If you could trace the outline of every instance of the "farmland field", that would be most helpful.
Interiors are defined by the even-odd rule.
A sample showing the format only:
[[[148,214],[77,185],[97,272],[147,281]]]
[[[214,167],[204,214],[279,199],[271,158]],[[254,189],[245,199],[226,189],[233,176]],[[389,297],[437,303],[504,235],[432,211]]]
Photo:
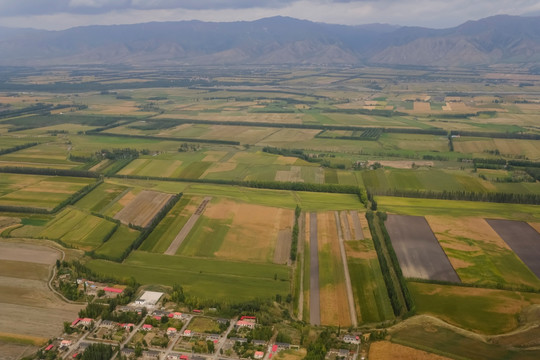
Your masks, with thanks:
[[[395,215],[389,215],[386,224],[390,237],[401,267],[405,277],[435,280],[456,282],[460,282],[460,280],[434,235],[424,217],[418,217]]]
[[[488,334],[502,334],[513,330],[518,327],[519,314],[536,304],[540,304],[540,294],[500,290],[463,287],[409,282],[409,288],[415,301],[419,314],[430,314],[457,326],[473,331]]]
[[[143,284],[153,284],[157,283],[171,286],[179,281],[178,273],[182,274],[181,280],[184,290],[195,296],[205,299],[232,300],[238,302],[250,300],[257,298],[273,297],[277,294],[284,296],[290,291],[289,270],[285,265],[261,264],[179,256],[172,256],[136,251],[129,256],[123,264],[100,260],[93,260],[88,263],[89,268],[100,274],[114,274],[115,278],[126,279],[133,276]]]
[[[47,224],[45,228],[41,231],[40,236],[50,239],[59,240],[69,245],[84,250],[92,250],[100,246],[107,235],[114,230],[116,224],[107,220],[89,214],[83,211],[68,207],[56,215],[54,219]]]
[[[113,217],[125,224],[133,224],[138,226],[147,227],[160,210],[165,206],[172,196],[171,194],[161,193],[153,191],[143,191],[126,204],[124,208]]]
[[[186,256],[195,256],[212,257],[242,261],[273,262],[280,231],[292,229],[293,214],[291,210],[243,203],[222,199],[217,199],[209,203],[204,213],[195,227],[179,248],[178,254]]]
[[[457,273],[462,281],[466,283],[484,284],[493,286],[499,284],[522,285],[540,289],[540,281],[523,263],[503,240],[489,225],[484,219],[472,217],[460,217],[456,218],[441,216],[427,216],[426,219]]]
[[[95,254],[106,256],[110,258],[116,259],[120,258],[129,246],[131,246],[138,236],[139,232],[126,226],[120,226],[114,233],[111,238],[104,243],[95,250]]]
[[[488,219],[487,221],[489,224],[515,252],[536,276],[540,278],[540,234],[532,227],[528,223],[514,221],[504,220]]]
[[[328,325],[336,325],[349,326],[351,322],[347,298],[344,270],[343,263],[341,259],[337,229],[337,225],[335,221],[335,216],[333,212],[317,213],[317,228],[319,259],[319,276],[321,319],[321,324]]]
[[[3,330],[0,334],[0,349],[2,357],[9,359],[16,359],[23,353],[28,354],[46,342],[49,337],[60,335],[62,327],[62,321],[71,321],[75,318],[81,306],[67,304],[60,300],[48,289],[47,284],[50,269],[60,256],[59,252],[48,247],[35,245],[0,242],[0,290],[0,324]],[[13,341],[16,344],[24,344],[24,346],[6,345]],[[7,340],[7,344],[2,341]]]
[[[57,205],[79,190],[95,181],[94,179],[82,178],[51,176],[8,174],[2,174],[0,181],[0,205],[43,208],[49,210],[53,209]]]

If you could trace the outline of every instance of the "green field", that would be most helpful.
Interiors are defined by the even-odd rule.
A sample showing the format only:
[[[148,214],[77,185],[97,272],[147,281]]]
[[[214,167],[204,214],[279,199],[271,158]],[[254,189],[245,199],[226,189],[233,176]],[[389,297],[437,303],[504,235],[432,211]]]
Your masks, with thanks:
[[[346,242],[346,246],[348,258],[348,264],[354,296],[357,306],[357,312],[359,323],[376,323],[390,320],[394,318],[393,312],[379,264],[372,240],[368,238],[363,240]]]
[[[100,274],[128,279],[132,276],[143,284],[161,284],[171,286],[175,284],[181,284],[186,292],[193,296],[203,299],[229,302],[234,303],[261,298],[273,298],[277,293],[286,296],[290,292],[289,270],[286,266],[267,264],[258,264],[205,259],[189,257],[162,255],[136,251],[122,264],[99,260],[92,260],[87,263],[90,269]]]
[[[192,203],[193,206],[200,201],[200,197],[183,196],[168,213],[162,221],[157,226],[140,247],[141,250],[159,253],[164,253],[192,214],[192,212],[184,208]]]
[[[57,176],[25,175],[16,174],[3,174],[0,178],[0,205],[42,208],[50,210],[63,201],[67,199],[74,193],[95,181],[94,179]]]
[[[139,232],[124,225],[118,226],[118,228],[109,240],[104,243],[95,250],[95,253],[98,255],[106,256],[113,259],[119,259],[123,254],[126,250],[136,239],[139,235]]]
[[[76,207],[93,212],[101,213],[105,210],[109,208],[128,188],[108,183],[103,183],[97,187],[84,197],[75,204]]]
[[[533,304],[540,304],[540,294],[511,291],[474,288],[452,286],[409,282],[408,286],[416,305],[418,314],[430,314],[462,328],[486,334],[502,334],[513,330],[518,327],[519,314]]]
[[[80,210],[69,207],[57,214],[55,218],[50,222],[47,225],[39,235],[43,237],[55,240],[59,240],[68,245],[85,250],[91,250],[100,246],[106,236],[115,228],[116,224],[101,218],[89,214]]]
[[[540,207],[534,205],[512,204],[448,200],[406,198],[379,196],[376,199],[380,209],[392,213],[407,215],[424,216],[425,214],[457,217],[462,216],[473,216],[489,218],[504,218],[525,221],[540,221]]]

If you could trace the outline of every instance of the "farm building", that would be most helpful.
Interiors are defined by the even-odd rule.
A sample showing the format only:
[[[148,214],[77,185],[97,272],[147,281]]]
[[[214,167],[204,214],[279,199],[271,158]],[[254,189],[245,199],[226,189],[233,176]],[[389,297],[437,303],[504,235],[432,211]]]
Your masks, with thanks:
[[[161,292],[145,291],[141,297],[135,301],[136,306],[137,305],[144,306],[155,306],[163,295],[163,293]]]

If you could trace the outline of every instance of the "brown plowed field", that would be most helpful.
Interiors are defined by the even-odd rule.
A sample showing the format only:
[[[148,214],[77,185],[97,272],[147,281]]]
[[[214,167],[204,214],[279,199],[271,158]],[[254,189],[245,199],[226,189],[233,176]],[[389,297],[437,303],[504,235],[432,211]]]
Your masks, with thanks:
[[[518,256],[530,269],[536,276],[540,278],[540,234],[532,227],[528,224],[524,222],[508,220],[504,220],[486,219],[490,226],[496,231]]]
[[[113,217],[125,224],[133,224],[138,226],[147,227],[163,206],[165,206],[172,196],[171,194],[145,190],[140,193],[121,210]]]
[[[374,342],[370,347],[369,358],[380,360],[393,360],[397,359],[406,360],[449,360],[449,358],[440,356],[435,354],[428,353],[424,351],[393,343],[386,341],[382,341],[378,342]]]
[[[393,246],[405,277],[456,282],[460,282],[459,278],[424,217],[417,216],[389,215],[386,225]]]

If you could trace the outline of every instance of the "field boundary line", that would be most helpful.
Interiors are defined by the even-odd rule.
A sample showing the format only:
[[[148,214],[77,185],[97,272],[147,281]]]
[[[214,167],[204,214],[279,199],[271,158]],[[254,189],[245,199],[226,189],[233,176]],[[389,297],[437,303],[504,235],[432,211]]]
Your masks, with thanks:
[[[352,326],[357,327],[358,326],[357,317],[354,300],[352,288],[348,266],[347,258],[345,250],[343,236],[341,227],[340,214],[338,211],[334,211],[337,232],[340,251],[344,269],[345,281],[346,288],[349,308],[349,312]]]
[[[203,213],[207,205],[210,201],[213,198],[208,196],[204,198],[199,206],[182,228],[168,248],[164,253],[166,255],[175,255],[182,243],[190,232],[200,217]]]

